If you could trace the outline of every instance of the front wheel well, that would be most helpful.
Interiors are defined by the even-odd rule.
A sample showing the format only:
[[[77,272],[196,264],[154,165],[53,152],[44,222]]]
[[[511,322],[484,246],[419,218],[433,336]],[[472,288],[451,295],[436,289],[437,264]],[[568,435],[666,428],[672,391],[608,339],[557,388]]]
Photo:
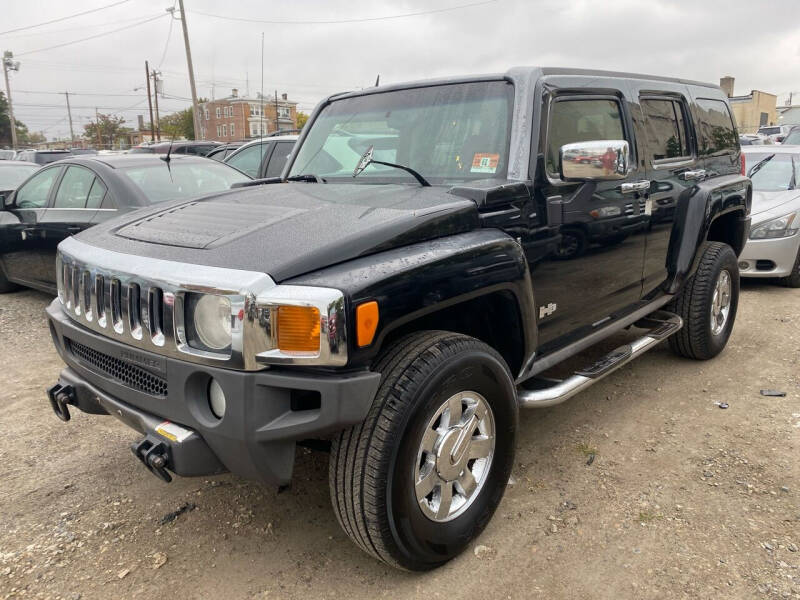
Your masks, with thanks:
[[[384,340],[382,346],[386,348],[400,338],[414,332],[428,330],[441,330],[464,334],[482,341],[492,347],[503,357],[512,373],[519,373],[523,362],[525,351],[525,336],[519,307],[516,298],[511,291],[501,290],[438,309],[404,324],[391,331]]]
[[[747,225],[746,221],[742,219],[743,215],[742,211],[734,211],[722,215],[718,217],[712,222],[707,235],[706,240],[710,242],[721,242],[727,244],[732,247],[737,257],[741,254],[745,244],[748,231],[744,231]]]

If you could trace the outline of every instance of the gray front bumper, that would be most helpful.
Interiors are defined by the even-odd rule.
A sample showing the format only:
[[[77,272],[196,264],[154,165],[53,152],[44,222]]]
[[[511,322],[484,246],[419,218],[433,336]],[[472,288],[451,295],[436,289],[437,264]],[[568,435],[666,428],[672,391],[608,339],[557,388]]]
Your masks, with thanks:
[[[226,469],[241,476],[283,486],[291,480],[296,440],[322,437],[362,421],[368,412],[380,381],[380,374],[367,371],[349,373],[284,370],[237,371],[206,366],[152,354],[114,341],[90,331],[73,322],[62,310],[61,302],[56,298],[47,309],[52,336],[58,352],[68,366],[61,374],[59,383],[74,387],[78,409],[92,414],[112,414],[142,433],[155,436],[154,425],[167,420],[194,431],[196,438],[190,438],[191,446],[176,446],[173,453],[184,457],[169,468],[179,475],[196,475],[216,473]],[[155,378],[166,386],[166,395],[160,396],[137,389],[112,374],[121,365],[127,365],[138,377]],[[227,400],[227,408],[222,420],[213,416],[208,407],[207,389],[212,376],[221,385]],[[100,358],[91,364],[85,359],[87,348]],[[97,368],[98,361],[114,364],[115,368]],[[77,347],[83,347],[83,354],[74,352]]]
[[[739,259],[740,276],[745,277],[758,277],[769,278],[790,276],[800,248],[800,234],[796,234],[790,237],[771,239],[748,240]],[[769,261],[775,266],[770,268],[757,268],[757,261]]]

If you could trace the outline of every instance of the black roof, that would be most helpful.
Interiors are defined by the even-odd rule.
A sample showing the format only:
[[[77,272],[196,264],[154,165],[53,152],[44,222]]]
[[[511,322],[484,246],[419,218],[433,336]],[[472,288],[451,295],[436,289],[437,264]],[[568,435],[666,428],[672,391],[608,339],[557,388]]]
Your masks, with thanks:
[[[72,157],[58,162],[62,163],[79,164],[85,164],[89,165],[97,163],[103,164],[111,168],[116,168],[152,164],[164,164],[164,155],[158,154],[148,154],[143,154],[96,155],[81,155]],[[204,163],[209,160],[204,157],[193,155],[182,155],[171,155],[169,160],[174,161]]]

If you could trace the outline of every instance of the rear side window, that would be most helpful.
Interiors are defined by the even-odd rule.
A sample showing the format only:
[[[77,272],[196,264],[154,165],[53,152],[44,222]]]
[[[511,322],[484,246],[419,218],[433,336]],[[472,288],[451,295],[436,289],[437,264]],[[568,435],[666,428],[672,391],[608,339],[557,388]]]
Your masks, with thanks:
[[[647,98],[640,101],[644,114],[649,156],[653,162],[690,157],[691,151],[688,139],[686,120],[682,103],[676,100],[666,99]]]
[[[558,174],[559,152],[562,145],[586,141],[617,140],[625,140],[620,104],[614,99],[565,99],[556,101],[551,105],[548,129],[548,139],[546,160],[548,173]]]
[[[708,99],[697,99],[698,111],[698,151],[700,155],[709,156],[738,152],[738,139],[732,117],[727,104],[723,101]]]
[[[61,181],[56,195],[54,204],[55,208],[85,208],[87,199],[95,177],[93,173],[87,169],[75,166],[69,166]]]
[[[86,204],[86,208],[100,208],[107,189],[104,183],[99,178],[95,178],[89,193]]]
[[[294,142],[277,142],[269,162],[265,176],[268,177],[276,177],[280,176],[294,145]]]

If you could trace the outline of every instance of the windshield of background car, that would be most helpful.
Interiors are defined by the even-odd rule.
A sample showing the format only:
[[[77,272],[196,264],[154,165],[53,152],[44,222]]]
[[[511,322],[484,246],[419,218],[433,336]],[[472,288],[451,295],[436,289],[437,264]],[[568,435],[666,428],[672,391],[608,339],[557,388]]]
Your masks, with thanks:
[[[362,154],[372,145],[375,160],[408,166],[417,171],[433,185],[485,178],[504,178],[507,172],[513,95],[513,86],[505,80],[434,86],[370,94],[337,100],[323,108],[315,120],[293,163],[289,176],[314,174],[333,182],[416,183],[411,175],[399,169],[371,163],[354,181],[353,172]]]
[[[783,141],[783,145],[800,145],[800,128],[793,128],[785,138]]]
[[[125,167],[118,169],[141,189],[150,202],[158,202],[175,199],[196,197],[230,189],[233,184],[251,180],[248,176],[226,165],[210,161],[202,163],[185,163],[175,159],[168,170],[166,163]]]
[[[797,188],[800,184],[800,154],[776,153],[774,157],[762,165],[758,171],[751,176],[754,191],[774,192]],[[746,153],[746,166],[749,170],[760,161],[768,157],[771,153],[767,151],[763,153]]]
[[[780,134],[781,132],[781,128],[776,126],[777,127],[763,127],[759,128],[758,133],[765,135],[769,135]]]
[[[0,167],[0,191],[7,191],[15,189],[32,174],[38,170],[38,167],[30,165],[18,165],[14,166],[8,166]]]

